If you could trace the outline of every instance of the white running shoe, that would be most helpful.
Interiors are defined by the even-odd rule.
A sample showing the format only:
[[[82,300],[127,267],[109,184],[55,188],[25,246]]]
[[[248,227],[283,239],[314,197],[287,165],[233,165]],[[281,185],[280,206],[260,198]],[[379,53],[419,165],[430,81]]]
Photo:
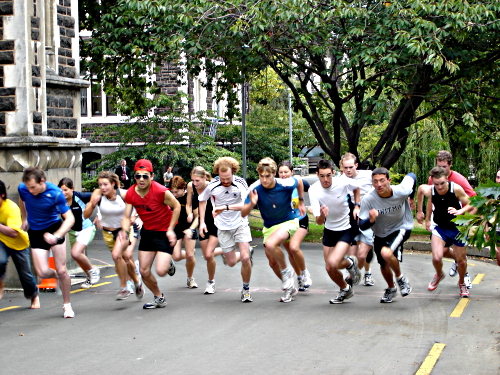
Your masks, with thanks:
[[[298,293],[298,290],[292,284],[292,287],[284,291],[284,293],[282,297],[280,298],[280,302],[282,302],[287,303],[295,300],[294,296],[295,297]]]
[[[206,287],[204,294],[214,294],[216,289],[215,284],[215,282],[207,282]]]
[[[472,289],[472,281],[470,276],[468,272],[466,272],[466,274],[464,276],[464,284],[466,285],[467,289]]]
[[[451,266],[449,272],[449,276],[452,277],[456,276],[458,268],[458,265],[456,261],[454,261]]]
[[[99,268],[95,267],[90,270],[89,269],[89,273],[91,284],[95,284],[99,281],[100,277],[100,272]]]
[[[248,289],[242,289],[241,294],[241,302],[247,303],[248,302],[253,302],[253,300],[250,293]]]
[[[74,318],[75,316],[75,314],[71,306],[71,304],[66,304],[68,305],[63,305],[63,312],[64,310],[63,317],[66,318]]]
[[[187,278],[187,287],[191,289],[195,288],[199,288],[198,287],[197,283],[196,283],[194,278]]]
[[[130,294],[134,294],[135,289],[135,285],[134,284],[131,280],[127,280],[126,285],[127,288]]]
[[[88,289],[92,287],[92,285],[90,277],[87,276],[86,280],[82,283],[80,287],[83,289]]]

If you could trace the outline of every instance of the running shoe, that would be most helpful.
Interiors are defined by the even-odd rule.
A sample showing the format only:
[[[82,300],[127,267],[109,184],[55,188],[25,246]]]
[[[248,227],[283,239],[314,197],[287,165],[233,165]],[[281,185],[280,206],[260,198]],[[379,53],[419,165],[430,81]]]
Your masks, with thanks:
[[[301,279],[297,278],[298,290],[301,291],[306,291],[305,285],[304,283],[304,279],[303,277],[299,278]]]
[[[137,299],[142,299],[145,293],[143,283],[141,279],[139,279],[139,283],[138,286],[135,287],[135,292]]]
[[[387,288],[386,290],[385,288],[384,294],[380,301],[382,303],[392,303],[393,298],[396,297],[397,293],[397,288]]]
[[[292,269],[288,268],[284,275],[283,273],[282,276],[282,290],[284,291],[294,287],[294,279],[295,273]]]
[[[345,280],[345,281],[348,285],[352,287],[353,285],[352,280],[350,276],[351,275],[347,275],[344,280]]]
[[[361,272],[358,268],[358,262],[356,257],[354,256],[348,256],[347,258],[351,260],[353,264],[349,267],[347,269],[352,280],[353,285],[358,285],[360,281],[361,277]]]
[[[63,317],[66,318],[74,318],[75,316],[75,314],[70,304],[66,305],[63,305]]]
[[[433,291],[437,289],[439,282],[445,278],[445,274],[443,272],[442,276],[439,276],[436,274],[428,285],[428,289],[429,291]]]
[[[170,276],[174,276],[176,271],[175,263],[172,258],[170,262],[170,267],[168,271],[168,275]]]
[[[244,289],[242,289],[241,294],[241,302],[253,302],[253,300],[249,291],[250,290]]]
[[[90,277],[86,277],[86,280],[81,284],[81,288],[84,289],[88,289],[92,287],[91,279]]]
[[[374,286],[374,280],[371,273],[365,273],[364,278],[364,286]]]
[[[194,278],[187,278],[187,287],[191,289],[195,288],[199,288],[198,287],[197,283],[196,283]]]
[[[135,288],[134,284],[131,280],[127,280],[126,285],[128,290],[130,294],[134,294],[135,292]]]
[[[216,289],[215,284],[215,282],[209,282],[211,281],[207,282],[206,287],[204,294],[214,294]]]
[[[466,274],[464,276],[464,282],[467,288],[467,289],[471,289],[472,287],[472,281],[470,276],[468,272],[466,272]]]
[[[346,300],[352,297],[353,297],[354,293],[353,288],[349,286],[349,290],[345,291],[345,290],[340,289],[336,298],[330,300],[330,304],[341,304]]]
[[[116,296],[116,300],[124,300],[128,298],[130,294],[130,293],[127,287],[125,287],[118,292]]]
[[[294,297],[298,294],[298,290],[292,284],[292,287],[286,290],[285,290],[283,295],[280,299],[280,302],[282,302],[286,303],[294,301],[295,299]]]
[[[164,297],[163,292],[161,297],[154,296],[154,298],[152,302],[147,303],[143,305],[143,309],[149,309],[162,308],[167,306],[167,303]]]
[[[400,278],[402,279],[397,280],[398,286],[399,284],[401,294],[403,297],[407,296],[411,293],[412,289],[412,288],[407,279],[405,275],[404,275]]]
[[[469,298],[470,293],[465,283],[463,284],[459,284],[460,296],[463,298]]]
[[[303,276],[304,286],[307,290],[312,284],[312,279],[311,279],[309,271],[306,269],[304,272]]]
[[[89,269],[89,273],[91,284],[95,284],[99,281],[100,277],[100,272],[99,268],[95,267],[90,270]]]
[[[454,261],[451,266],[449,272],[449,276],[452,277],[456,276],[458,269],[458,265],[456,261]]]

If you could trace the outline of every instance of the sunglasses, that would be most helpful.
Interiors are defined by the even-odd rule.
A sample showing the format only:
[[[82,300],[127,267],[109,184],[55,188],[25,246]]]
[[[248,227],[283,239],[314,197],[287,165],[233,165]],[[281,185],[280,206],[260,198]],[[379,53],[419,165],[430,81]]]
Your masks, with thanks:
[[[137,180],[140,180],[141,178],[145,180],[147,180],[151,177],[149,175],[145,175],[137,174],[133,177]]]

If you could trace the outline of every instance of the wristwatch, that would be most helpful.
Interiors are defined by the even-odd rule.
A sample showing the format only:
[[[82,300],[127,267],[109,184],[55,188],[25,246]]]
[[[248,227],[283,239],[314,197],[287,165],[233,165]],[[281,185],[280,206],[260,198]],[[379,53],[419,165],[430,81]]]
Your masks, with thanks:
[[[65,240],[63,236],[62,238],[54,235],[54,237],[55,237],[57,241],[56,240],[56,244],[62,244],[64,241]]]

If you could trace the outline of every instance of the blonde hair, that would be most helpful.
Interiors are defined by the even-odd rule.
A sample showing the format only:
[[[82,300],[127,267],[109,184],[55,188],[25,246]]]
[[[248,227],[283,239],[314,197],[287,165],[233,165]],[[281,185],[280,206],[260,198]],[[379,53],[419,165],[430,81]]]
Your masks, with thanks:
[[[260,160],[256,169],[256,171],[260,174],[264,172],[266,172],[270,173],[274,175],[275,174],[277,170],[277,166],[275,161],[268,157],[267,157]]]
[[[115,189],[119,188],[121,186],[118,175],[110,171],[101,171],[98,176],[98,180],[101,179],[108,179],[110,183],[115,183]]]
[[[211,174],[205,170],[202,166],[197,166],[193,168],[190,175],[193,176],[193,175],[199,177],[204,178],[208,181],[212,180],[211,179]]]
[[[235,174],[239,171],[239,164],[237,160],[231,157],[221,157],[216,160],[214,164],[213,171],[215,174],[219,174],[219,172],[224,172],[228,170],[229,169],[231,169],[232,173]]]

